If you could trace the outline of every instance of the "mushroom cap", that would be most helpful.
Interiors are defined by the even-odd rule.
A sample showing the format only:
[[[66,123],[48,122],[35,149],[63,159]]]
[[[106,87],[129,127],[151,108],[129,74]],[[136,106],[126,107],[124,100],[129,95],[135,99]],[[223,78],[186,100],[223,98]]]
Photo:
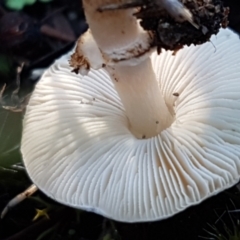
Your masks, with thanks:
[[[44,74],[33,92],[24,118],[21,151],[28,174],[34,183],[48,196],[66,205],[94,212],[119,221],[129,222],[152,221],[167,218],[239,182],[240,168],[240,37],[228,29],[220,31],[218,35],[211,38],[211,42],[198,46],[186,47],[173,56],[171,52],[163,51],[160,55],[152,54],[153,67],[165,100],[169,108],[175,112],[175,121],[170,127],[151,139],[136,139],[128,129],[128,121],[119,98],[107,73],[103,70],[91,70],[87,77],[72,73],[68,63],[71,52],[57,60]]]

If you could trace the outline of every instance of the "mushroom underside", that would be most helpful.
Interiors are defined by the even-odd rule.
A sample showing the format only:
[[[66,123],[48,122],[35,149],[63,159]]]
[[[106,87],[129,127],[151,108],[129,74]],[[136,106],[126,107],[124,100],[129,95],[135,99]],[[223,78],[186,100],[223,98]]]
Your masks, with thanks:
[[[239,36],[230,30],[220,30],[219,35],[211,37],[211,41],[200,46],[186,47],[173,56],[171,52],[163,51],[159,56],[153,53],[151,60],[164,98],[169,109],[175,113],[175,122],[157,136],[149,139],[136,139],[128,129],[128,121],[124,109],[109,77],[104,70],[91,70],[87,77],[72,73],[68,63],[70,53],[57,60],[44,74],[36,86],[29,103],[24,120],[21,148],[24,163],[31,179],[46,195],[66,205],[95,212],[118,221],[130,222],[151,221],[167,218],[237,183],[240,175],[240,43]]]

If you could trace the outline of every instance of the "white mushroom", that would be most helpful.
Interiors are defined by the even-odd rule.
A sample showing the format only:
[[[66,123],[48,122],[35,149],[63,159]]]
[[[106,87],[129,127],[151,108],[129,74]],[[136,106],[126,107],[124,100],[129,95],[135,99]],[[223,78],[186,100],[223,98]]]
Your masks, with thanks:
[[[76,75],[68,65],[69,53],[56,61],[45,73],[36,86],[26,111],[21,149],[25,166],[32,181],[48,196],[66,205],[95,212],[116,220],[128,222],[151,221],[167,218],[230,187],[238,182],[240,174],[240,45],[239,36],[230,30],[220,30],[219,35],[211,37],[211,42],[198,46],[185,47],[174,56],[169,52],[163,51],[159,56],[152,54],[151,61],[158,85],[169,110],[174,116],[171,125],[154,136],[146,139],[137,139],[129,128],[128,112],[124,108],[114,86],[105,69],[91,70],[87,76]],[[141,116],[143,118],[147,107],[134,112],[142,111]],[[156,126],[162,123],[156,120]]]

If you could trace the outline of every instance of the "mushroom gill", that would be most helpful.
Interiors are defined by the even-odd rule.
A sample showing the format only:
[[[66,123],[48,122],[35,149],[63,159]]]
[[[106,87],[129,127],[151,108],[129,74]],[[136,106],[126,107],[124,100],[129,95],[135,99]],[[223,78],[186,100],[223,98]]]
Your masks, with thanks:
[[[45,194],[59,202],[69,206],[95,212],[119,221],[130,222],[151,221],[164,219],[200,202],[237,183],[240,175],[240,62],[240,44],[239,36],[230,30],[220,30],[218,35],[211,38],[211,42],[196,46],[185,47],[174,56],[170,52],[164,51],[159,55],[153,53],[150,60],[166,105],[175,111],[175,119],[173,123],[154,137],[146,139],[138,139],[129,131],[126,113],[122,103],[107,72],[103,69],[97,70],[90,69],[87,76],[77,75],[71,71],[68,61],[72,52],[57,60],[44,74],[37,84],[29,102],[24,120],[21,150],[26,169],[31,179]]]

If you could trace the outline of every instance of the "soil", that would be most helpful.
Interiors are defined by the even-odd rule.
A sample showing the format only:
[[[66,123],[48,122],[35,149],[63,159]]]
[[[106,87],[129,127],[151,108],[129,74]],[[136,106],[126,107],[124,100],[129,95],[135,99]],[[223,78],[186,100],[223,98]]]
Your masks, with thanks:
[[[144,29],[153,31],[155,38],[154,45],[157,46],[159,54],[161,51],[161,49],[177,51],[186,45],[188,46],[192,44],[196,45],[204,43],[208,41],[213,34],[217,34],[221,27],[225,28],[228,24],[228,20],[229,8],[223,6],[222,0],[212,0],[208,1],[200,0],[189,0],[187,1],[183,0],[181,1],[186,8],[189,9],[192,14],[193,18],[193,22],[191,23],[187,21],[179,22],[172,18],[165,10],[159,9],[157,5],[152,1],[144,0],[146,1],[145,5],[141,9],[136,15],[141,20],[141,24]]]

